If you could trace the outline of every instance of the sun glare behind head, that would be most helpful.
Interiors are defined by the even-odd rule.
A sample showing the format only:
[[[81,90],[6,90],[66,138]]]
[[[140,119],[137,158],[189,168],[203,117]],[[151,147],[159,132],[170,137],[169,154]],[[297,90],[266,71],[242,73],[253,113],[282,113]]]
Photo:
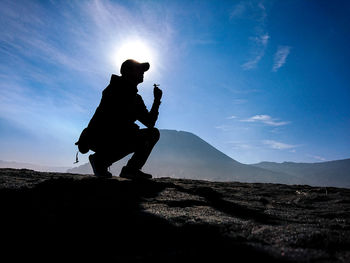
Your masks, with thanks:
[[[122,44],[117,50],[115,57],[113,58],[119,70],[121,65],[125,60],[129,59],[133,59],[139,62],[149,62],[151,66],[150,69],[149,73],[153,72],[155,67],[155,59],[154,54],[149,46],[146,42],[138,40],[134,41],[130,40]]]

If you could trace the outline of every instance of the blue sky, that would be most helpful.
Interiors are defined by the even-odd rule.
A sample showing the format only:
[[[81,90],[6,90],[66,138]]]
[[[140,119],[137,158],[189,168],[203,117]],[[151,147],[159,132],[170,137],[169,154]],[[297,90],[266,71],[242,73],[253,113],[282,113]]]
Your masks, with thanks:
[[[350,47],[350,1],[295,0],[273,1],[41,1],[4,1],[0,1],[0,159],[51,165],[72,166],[76,150],[74,143],[94,112],[112,73],[119,74],[120,56],[121,47],[138,41],[149,49],[151,54],[142,58],[150,61],[151,68],[139,90],[149,108],[152,102],[152,83],[159,83],[164,93],[157,128],[189,131],[199,136],[234,159],[244,163],[254,163],[262,161],[276,161],[315,162],[349,158],[350,140],[350,76],[349,71]],[[86,162],[87,154],[81,160]]]

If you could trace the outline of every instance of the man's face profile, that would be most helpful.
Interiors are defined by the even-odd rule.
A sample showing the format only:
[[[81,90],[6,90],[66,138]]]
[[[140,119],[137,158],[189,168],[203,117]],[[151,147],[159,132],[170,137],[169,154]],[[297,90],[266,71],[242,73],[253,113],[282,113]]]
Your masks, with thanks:
[[[129,70],[125,75],[126,78],[131,81],[136,83],[137,84],[142,83],[144,79],[144,71],[142,69],[138,68],[135,67],[135,68]]]
[[[138,84],[143,82],[144,78],[144,71],[142,70],[135,70],[135,80],[136,80]]]

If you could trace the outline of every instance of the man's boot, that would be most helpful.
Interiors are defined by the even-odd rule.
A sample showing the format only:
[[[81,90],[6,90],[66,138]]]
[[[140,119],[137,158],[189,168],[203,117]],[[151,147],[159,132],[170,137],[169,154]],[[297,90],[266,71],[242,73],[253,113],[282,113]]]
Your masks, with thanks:
[[[119,176],[123,178],[132,179],[151,179],[153,175],[145,173],[138,169],[128,166],[124,166],[121,171],[120,175]]]
[[[100,178],[111,178],[112,176],[112,174],[108,171],[106,166],[105,166],[97,159],[95,154],[93,154],[89,156],[89,160],[93,170],[95,176],[99,177]]]

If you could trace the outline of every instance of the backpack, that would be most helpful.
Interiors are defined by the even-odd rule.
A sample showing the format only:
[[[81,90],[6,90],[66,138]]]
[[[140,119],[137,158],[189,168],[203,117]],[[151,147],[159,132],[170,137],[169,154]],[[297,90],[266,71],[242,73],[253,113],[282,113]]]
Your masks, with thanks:
[[[74,144],[78,146],[78,150],[83,154],[87,153],[89,150],[89,135],[88,130],[86,127],[82,132],[79,138],[79,140]]]

